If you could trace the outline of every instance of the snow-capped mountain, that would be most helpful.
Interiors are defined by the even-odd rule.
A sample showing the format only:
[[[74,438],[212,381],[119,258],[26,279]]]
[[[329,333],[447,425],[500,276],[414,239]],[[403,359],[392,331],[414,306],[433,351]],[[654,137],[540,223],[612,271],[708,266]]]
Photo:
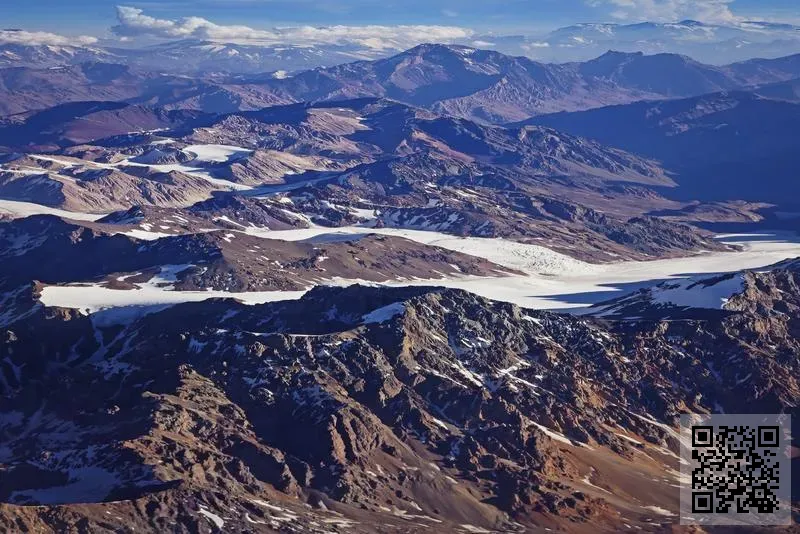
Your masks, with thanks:
[[[584,61],[598,56],[609,50],[632,52],[685,54],[705,63],[722,64],[758,57],[777,57],[800,52],[800,26],[753,21],[727,25],[709,24],[691,20],[672,23],[645,22],[634,24],[589,23],[564,27],[543,35],[480,35],[453,41],[457,44],[550,62]],[[279,76],[298,71],[331,66],[352,61],[387,57],[402,51],[399,47],[372,48],[353,44],[316,44],[312,45],[241,43],[221,41],[187,39],[142,47],[125,47],[114,41],[105,41],[100,44],[32,45],[0,42],[0,67],[18,66],[45,67],[93,61],[116,62],[169,73],[194,75],[215,73],[240,74],[275,73]]]
[[[247,74],[273,73],[277,78],[298,71],[330,66],[358,60],[372,59],[398,51],[389,49],[378,54],[375,50],[342,45],[317,45],[313,46],[236,44],[223,42],[186,40],[167,43],[139,49],[113,49],[114,53],[124,57],[127,63],[148,69],[185,74],[212,74],[216,73]]]
[[[86,62],[113,62],[122,60],[122,57],[109,50],[99,46],[61,45],[53,45],[49,44],[35,45],[11,43],[4,43],[0,40],[0,68],[13,67],[29,67],[34,66],[40,68],[55,67],[78,64]]]
[[[513,54],[519,54],[546,61],[583,61],[599,55],[608,50],[616,50],[628,52],[663,53],[674,53],[688,55],[700,61],[717,65],[759,57],[776,57],[800,52],[800,27],[789,24],[752,21],[727,25],[711,24],[690,20],[667,23],[644,22],[633,24],[593,23],[578,24],[557,29],[548,34],[536,36],[479,36],[474,41],[474,45]]]
[[[313,68],[330,66],[358,60],[374,59],[402,51],[398,49],[377,50],[345,45],[317,45],[313,46],[241,44],[210,41],[183,40],[142,47],[128,47],[92,45],[34,45],[0,42],[0,67],[27,67],[44,68],[92,62],[117,63],[157,72],[188,75],[221,74],[246,74],[277,73],[276,76]]]
[[[628,320],[633,319],[651,320],[725,317],[752,311],[785,316],[796,316],[800,309],[797,291],[797,281],[800,274],[800,259],[794,258],[761,269],[669,280],[640,290],[631,294],[594,305],[588,310],[588,314],[599,317]]]

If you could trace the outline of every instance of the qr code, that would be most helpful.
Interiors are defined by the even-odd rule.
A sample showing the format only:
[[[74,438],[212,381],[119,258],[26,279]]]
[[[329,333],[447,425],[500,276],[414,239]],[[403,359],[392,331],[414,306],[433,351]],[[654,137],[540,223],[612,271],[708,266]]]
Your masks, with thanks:
[[[682,417],[681,462],[682,479],[681,498],[681,522],[687,524],[736,525],[786,525],[791,521],[790,500],[789,429],[790,419],[784,416],[764,415],[697,415]]]

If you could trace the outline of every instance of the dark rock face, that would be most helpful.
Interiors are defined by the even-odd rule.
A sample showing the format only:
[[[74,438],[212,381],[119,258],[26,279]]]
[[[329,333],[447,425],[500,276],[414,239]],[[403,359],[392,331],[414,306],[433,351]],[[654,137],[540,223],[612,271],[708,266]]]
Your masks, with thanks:
[[[613,530],[654,520],[647,506],[675,509],[678,496],[663,481],[675,478],[675,423],[682,412],[794,413],[800,396],[797,271],[791,262],[766,273],[745,273],[748,289],[731,301],[728,312],[662,322],[658,320],[609,322],[528,311],[455,290],[424,288],[317,288],[299,300],[250,307],[226,300],[181,305],[112,327],[66,309],[37,309],[0,330],[0,416],[3,517],[6,524],[55,530],[81,524],[91,529],[134,525],[137,530],[209,528],[221,520],[226,528],[268,532],[281,526],[314,532],[333,524],[368,533],[379,523],[388,531],[408,531],[422,525],[453,532],[469,527],[510,531],[526,526],[567,526],[574,531]]]

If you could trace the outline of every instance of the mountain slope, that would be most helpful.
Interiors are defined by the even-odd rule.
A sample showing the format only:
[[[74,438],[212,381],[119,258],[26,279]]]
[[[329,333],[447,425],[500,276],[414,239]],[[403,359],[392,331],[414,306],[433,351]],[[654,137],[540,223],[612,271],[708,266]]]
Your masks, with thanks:
[[[0,491],[4,521],[61,528],[77,523],[132,526],[147,531],[175,522],[182,529],[219,527],[267,532],[281,524],[312,533],[346,521],[349,532],[371,532],[378,521],[387,532],[407,532],[417,522],[443,532],[567,527],[578,533],[666,523],[678,500],[667,481],[677,483],[676,432],[672,427],[683,411],[746,413],[795,411],[799,388],[795,316],[743,305],[732,317],[693,321],[604,323],[524,310],[454,290],[353,288],[317,289],[301,300],[253,307],[225,301],[183,305],[112,327],[69,310],[41,310],[6,327],[2,333],[3,430],[8,444],[0,457],[8,466]],[[32,390],[45,397],[45,405],[28,402]],[[798,299],[796,284],[788,297]]]
[[[729,92],[671,101],[643,102],[576,113],[556,114],[532,119],[526,123],[542,124],[659,160],[666,168],[675,172],[674,177],[680,187],[673,191],[683,198],[723,200],[739,199],[789,204],[798,194],[795,181],[790,179],[798,163],[796,147],[800,141],[795,125],[800,118],[800,105],[785,100],[765,98],[751,92]]]
[[[535,62],[523,57],[513,57],[494,52],[464,47],[440,45],[422,45],[391,58],[369,62],[361,62],[325,69],[318,69],[286,79],[268,82],[278,91],[299,100],[325,100],[366,96],[382,96],[417,105],[430,107],[467,117],[498,123],[558,109],[580,109],[644,98],[648,93],[607,82],[597,77],[583,78],[577,65],[548,65]]]
[[[442,276],[454,275],[493,276],[513,274],[510,270],[473,256],[416,243],[397,237],[366,233],[328,242],[289,242],[206,228],[199,233],[159,237],[149,241],[139,239],[136,232],[115,233],[111,224],[102,222],[81,224],[65,221],[53,216],[35,216],[0,224],[0,241],[4,246],[1,254],[7,274],[0,284],[0,290],[7,292],[34,281],[44,284],[87,283],[116,289],[137,291],[136,284],[159,283],[170,277],[169,290],[227,291],[231,292],[303,290],[315,284],[336,279],[358,279],[379,282],[427,277],[432,272]]]
[[[15,147],[27,147],[28,151],[49,149],[76,145],[103,138],[137,132],[162,130],[185,124],[201,114],[187,110],[169,111],[159,108],[108,101],[90,101],[63,104],[40,111],[13,115],[0,121],[0,146]]]

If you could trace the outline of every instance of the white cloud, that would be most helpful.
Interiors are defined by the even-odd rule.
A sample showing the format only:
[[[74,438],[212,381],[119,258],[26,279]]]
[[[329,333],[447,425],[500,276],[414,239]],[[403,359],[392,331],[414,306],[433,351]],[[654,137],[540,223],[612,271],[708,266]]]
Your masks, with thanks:
[[[75,46],[90,45],[97,42],[97,38],[86,36],[81,36],[71,37],[45,32],[33,32],[22,30],[0,30],[0,44],[35,45],[70,46]]]
[[[538,48],[548,48],[551,46],[550,43],[543,41],[532,41],[522,44],[521,46],[524,50],[529,51]]]
[[[118,24],[111,29],[119,37],[147,36],[166,39],[183,39],[187,38],[237,43],[256,42],[263,44],[287,44],[304,45],[327,44],[354,44],[375,49],[406,48],[425,42],[450,42],[470,37],[474,31],[465,28],[449,26],[411,25],[385,26],[375,25],[364,26],[288,27],[263,30],[240,25],[220,25],[199,17],[187,17],[177,20],[159,19],[144,14],[143,10],[131,7],[117,6]]]
[[[622,20],[635,21],[674,22],[687,19],[691,19],[709,23],[730,23],[740,20],[733,12],[730,7],[734,0],[587,0],[588,4],[595,7],[609,6],[613,8],[611,15]]]

